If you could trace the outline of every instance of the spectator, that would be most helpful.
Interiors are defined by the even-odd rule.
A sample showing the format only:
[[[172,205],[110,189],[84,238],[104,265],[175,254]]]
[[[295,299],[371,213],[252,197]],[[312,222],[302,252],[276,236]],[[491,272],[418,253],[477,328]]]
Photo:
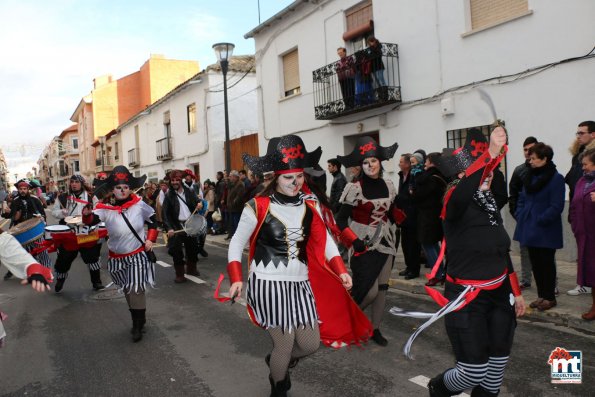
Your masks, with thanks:
[[[355,106],[364,106],[373,103],[372,75],[372,63],[366,54],[366,50],[356,52],[355,56],[356,60],[355,89]]]
[[[194,174],[192,170],[188,169],[184,169],[185,176],[183,182],[184,186],[195,193],[197,196],[202,198],[203,194],[202,195],[201,187],[196,175]]]
[[[343,47],[338,47],[337,52],[340,59],[336,62],[335,66],[344,104],[346,109],[352,108],[354,104],[355,88],[355,62],[352,56],[346,56],[346,49]]]
[[[418,211],[417,226],[417,235],[427,259],[428,267],[433,267],[438,258],[440,247],[439,243],[443,238],[442,222],[440,218],[442,207],[442,200],[447,184],[446,179],[435,166],[436,159],[440,157],[440,153],[430,153],[427,157],[425,163],[425,171],[419,174],[416,180],[416,186],[412,199]],[[435,285],[439,282],[444,282],[445,276],[445,270],[442,263],[436,277],[428,282],[426,285],[431,286]]]
[[[581,160],[584,175],[580,178],[575,186],[575,193],[570,205],[569,216],[571,222],[572,230],[576,238],[578,250],[577,271],[577,284],[590,289],[593,299],[592,305],[589,311],[582,314],[582,318],[589,321],[595,320],[595,289],[592,289],[595,283],[595,145],[588,145],[593,146],[587,149],[582,153]]]
[[[226,189],[226,182],[224,177],[224,173],[222,171],[218,171],[216,175],[217,180],[215,184],[215,200],[216,210],[218,210],[222,218],[221,223],[222,226],[218,233],[224,233],[226,228],[225,207],[226,207],[224,198]]]
[[[215,205],[215,184],[208,179],[204,182],[203,189],[205,196],[204,198],[208,203],[206,216],[205,217],[207,221],[207,229],[208,233],[215,234],[213,227],[213,216]]]
[[[387,101],[387,93],[386,84],[384,76],[384,71],[385,67],[382,58],[382,44],[373,36],[368,36],[367,41],[368,46],[367,55],[371,62],[371,73],[374,84],[374,88],[377,92],[379,101]]]
[[[228,189],[229,189],[227,198],[228,224],[228,236],[224,239],[228,240],[232,238],[237,228],[244,205],[244,198],[245,188],[243,183],[240,179],[239,171],[233,170],[230,173],[230,181]]]
[[[401,224],[401,244],[405,262],[406,268],[398,274],[404,276],[407,280],[419,277],[420,269],[420,262],[421,246],[417,238],[417,210],[412,200],[413,186],[413,177],[411,173],[411,164],[410,159],[412,155],[408,153],[402,155],[399,162],[400,171],[399,174],[399,187],[396,201],[398,208],[400,208],[406,213],[406,219]]]
[[[327,161],[327,168],[329,172],[333,177],[333,181],[331,185],[330,196],[330,207],[334,215],[336,215],[341,205],[339,201],[344,189],[347,184],[347,180],[345,176],[341,171],[341,164],[336,158],[332,158]]]
[[[572,202],[576,184],[583,174],[581,162],[579,161],[579,157],[586,149],[595,147],[595,121],[584,121],[579,124],[577,130],[575,139],[570,149],[573,156],[571,168],[565,177],[565,181],[568,185],[570,190],[569,195],[569,201]],[[582,294],[588,294],[592,292],[590,287],[588,287],[581,285],[577,285],[574,289],[567,291],[567,295],[576,296]],[[570,216],[568,220],[570,221]]]
[[[531,167],[529,163],[529,149],[539,141],[534,137],[528,136],[523,143],[523,148],[525,161],[514,169],[509,185],[509,196],[508,201],[510,214],[515,217],[518,199],[523,187],[523,180],[530,171]],[[528,252],[527,247],[520,245],[521,269],[521,278],[520,287],[523,289],[531,287],[531,282],[532,278],[531,271],[531,264]]]
[[[251,182],[249,178],[248,177],[246,170],[243,169],[239,171],[239,173],[240,181],[244,184],[245,190],[248,190],[250,188]]]
[[[552,161],[554,152],[551,147],[542,143],[538,143],[529,149],[531,170],[526,176],[523,182],[523,189],[518,201],[515,215],[517,222],[514,237],[520,244],[527,247],[532,265],[533,274],[537,285],[538,299],[530,304],[530,307],[539,309],[541,311],[548,310],[556,306],[555,291],[556,270],[555,261],[555,250],[563,247],[561,214],[564,208],[565,191],[564,178],[557,171],[555,165]]]

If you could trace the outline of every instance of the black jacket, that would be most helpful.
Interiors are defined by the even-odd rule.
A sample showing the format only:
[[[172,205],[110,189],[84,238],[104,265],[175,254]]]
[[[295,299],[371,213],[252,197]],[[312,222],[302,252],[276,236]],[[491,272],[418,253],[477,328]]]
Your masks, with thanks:
[[[9,216],[12,220],[11,224],[14,225],[20,223],[29,219],[33,218],[34,214],[38,214],[42,216],[45,221],[46,215],[43,206],[41,202],[37,197],[29,195],[22,197],[19,194],[12,202],[10,207],[11,211]],[[19,220],[15,220],[16,213],[20,211],[21,213]]]
[[[341,205],[339,201],[347,182],[345,175],[342,172],[338,171],[333,175],[333,181],[331,185],[330,196],[330,203],[332,212],[336,214],[339,210]]]
[[[166,230],[179,230],[183,229],[183,226],[178,219],[180,210],[180,200],[178,199],[178,195],[173,189],[169,189],[165,195],[162,207],[162,214],[163,222],[165,225]],[[184,192],[183,197],[187,204],[189,210],[192,214],[198,203],[198,198],[194,192],[183,186]]]
[[[413,196],[413,201],[418,210],[417,227],[418,240],[422,243],[435,243],[441,240],[443,235],[442,226],[440,215],[442,208],[442,201],[447,184],[446,179],[437,168],[433,167],[417,175],[415,180],[416,184]]]
[[[517,203],[523,187],[523,181],[531,168],[528,161],[525,161],[524,163],[516,167],[514,170],[509,183],[509,199],[508,197],[509,210],[512,216],[514,217],[517,207]]]

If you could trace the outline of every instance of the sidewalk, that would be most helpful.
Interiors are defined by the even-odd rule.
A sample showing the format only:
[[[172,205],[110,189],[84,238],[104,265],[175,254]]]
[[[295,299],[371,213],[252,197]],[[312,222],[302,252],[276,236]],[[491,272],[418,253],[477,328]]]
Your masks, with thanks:
[[[528,307],[529,303],[537,299],[536,286],[534,282],[530,288],[523,291],[523,295],[527,305],[527,312],[523,318],[529,321],[547,323],[571,328],[595,335],[595,321],[590,322],[582,319],[580,315],[591,307],[592,299],[591,295],[570,296],[565,293],[576,286],[576,264],[574,263],[557,260],[558,287],[560,294],[557,298],[557,306],[547,311],[543,312]],[[390,288],[416,295],[416,299],[423,297],[430,299],[425,292],[424,285],[427,280],[423,274],[431,272],[422,264],[422,274],[418,279],[406,280],[397,274],[405,268],[402,252],[399,248],[394,268],[389,281]],[[225,240],[225,235],[207,235],[207,242],[225,248],[229,245],[229,240]],[[520,256],[511,256],[515,268],[520,274]],[[437,286],[438,290],[443,290],[443,286]],[[415,309],[413,306],[406,309]]]

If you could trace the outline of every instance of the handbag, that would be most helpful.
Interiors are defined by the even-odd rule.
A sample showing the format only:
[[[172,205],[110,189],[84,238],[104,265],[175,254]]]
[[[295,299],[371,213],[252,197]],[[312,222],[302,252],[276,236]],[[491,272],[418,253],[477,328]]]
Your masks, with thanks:
[[[129,228],[132,232],[134,236],[138,239],[140,243],[141,243],[143,247],[145,244],[136,231],[132,226],[127,218],[124,213],[123,211],[121,214],[124,220]],[[155,263],[156,263],[157,259],[155,254],[152,250],[148,251],[145,250],[145,253],[150,262]]]

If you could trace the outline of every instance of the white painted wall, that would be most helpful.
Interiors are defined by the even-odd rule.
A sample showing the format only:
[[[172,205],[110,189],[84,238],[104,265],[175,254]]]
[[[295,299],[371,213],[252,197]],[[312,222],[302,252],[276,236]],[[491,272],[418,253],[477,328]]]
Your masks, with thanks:
[[[123,127],[121,131],[123,164],[128,166],[128,151],[135,147],[134,125],[139,125],[140,147],[140,167],[135,168],[141,175],[156,172],[160,180],[167,170],[191,168],[194,164],[199,164],[201,182],[208,178],[214,181],[216,172],[224,168],[224,145],[225,137],[222,75],[218,72],[207,72],[202,75],[200,83],[189,84],[182,90],[156,106],[150,106],[151,114],[140,116],[136,121]],[[228,84],[228,105],[230,133],[230,139],[258,132],[258,128],[256,98],[256,79],[254,73],[249,73],[243,79],[244,73],[229,71],[227,76]],[[156,160],[157,150],[156,141],[164,137],[163,115],[166,111],[170,112],[173,159],[165,161]],[[189,134],[187,126],[187,106],[196,103],[197,115],[197,132]]]
[[[455,114],[442,117],[439,100],[415,105],[406,103],[432,96],[445,90],[485,79],[524,71],[530,68],[586,54],[595,44],[595,25],[591,22],[595,11],[595,2],[588,0],[561,2],[554,0],[529,0],[530,15],[463,37],[469,29],[468,0],[373,0],[375,34],[381,41],[398,44],[403,106],[393,111],[391,106],[359,113],[328,122],[315,120],[312,80],[312,71],[336,60],[336,48],[346,44],[341,40],[344,29],[344,11],[359,2],[354,0],[326,0],[315,5],[306,3],[270,27],[255,35],[259,96],[260,149],[263,154],[271,137],[294,133],[301,134],[309,151],[322,145],[322,167],[327,159],[347,152],[345,137],[358,134],[357,124],[363,124],[362,132],[380,131],[380,144],[388,145],[396,141],[401,145],[394,160],[385,166],[388,177],[396,181],[398,154],[422,148],[428,152],[439,151],[447,145],[446,130],[492,123],[491,114],[474,89],[459,90],[450,94],[455,103]],[[570,168],[571,156],[567,149],[575,138],[574,133],[579,122],[594,119],[595,87],[592,77],[595,71],[595,59],[591,58],[556,66],[529,77],[505,84],[493,81],[483,87],[492,97],[500,118],[505,120],[509,132],[508,179],[515,166],[523,162],[521,144],[527,136],[532,135],[553,146],[555,153],[554,161],[563,175]],[[301,95],[282,100],[282,55],[297,46],[299,53]],[[386,114],[386,121],[382,127],[378,116],[381,112]],[[326,178],[330,188],[331,178]]]

